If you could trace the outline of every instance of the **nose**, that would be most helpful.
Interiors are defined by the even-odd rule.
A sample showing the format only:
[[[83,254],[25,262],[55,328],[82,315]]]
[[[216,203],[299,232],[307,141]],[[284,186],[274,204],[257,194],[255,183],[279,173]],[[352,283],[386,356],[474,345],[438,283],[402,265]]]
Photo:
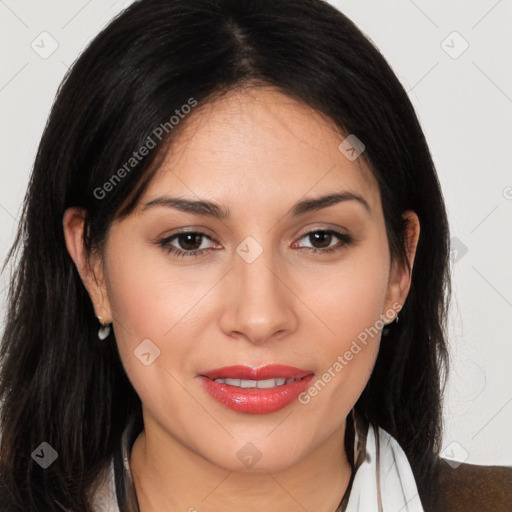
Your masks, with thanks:
[[[253,262],[249,263],[240,257],[236,256],[233,270],[229,273],[226,291],[227,297],[224,309],[221,315],[221,329],[229,336],[246,340],[255,345],[260,345],[272,339],[281,338],[296,330],[298,322],[298,317],[295,310],[298,300],[293,291],[293,285],[290,281],[290,274],[283,270],[285,266],[277,262],[270,250],[264,250],[260,256]]]

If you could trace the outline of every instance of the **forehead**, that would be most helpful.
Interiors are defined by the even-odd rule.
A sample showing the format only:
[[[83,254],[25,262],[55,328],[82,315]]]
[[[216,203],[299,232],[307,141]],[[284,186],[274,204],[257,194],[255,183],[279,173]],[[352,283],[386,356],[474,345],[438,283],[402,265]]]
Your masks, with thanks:
[[[179,133],[172,142],[159,170],[146,190],[143,199],[147,200],[162,194],[182,195],[193,198],[208,198],[230,206],[230,210],[237,209],[254,212],[259,208],[269,208],[269,203],[278,201],[282,206],[303,196],[312,196],[342,190],[363,195],[374,211],[380,211],[380,197],[376,181],[362,156],[352,161],[339,150],[339,144],[349,135],[341,132],[334,122],[308,106],[268,86],[231,91],[219,99],[197,108],[185,119]]]

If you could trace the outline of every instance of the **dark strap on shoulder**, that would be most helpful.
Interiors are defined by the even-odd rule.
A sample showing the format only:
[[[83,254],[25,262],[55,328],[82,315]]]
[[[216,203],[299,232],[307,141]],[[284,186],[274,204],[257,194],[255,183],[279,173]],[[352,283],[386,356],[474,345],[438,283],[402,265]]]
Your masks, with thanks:
[[[336,512],[345,512],[347,507],[355,475],[358,469],[364,461],[366,456],[366,445],[368,429],[368,423],[356,413],[354,408],[347,418],[345,436],[345,447],[347,456],[352,468],[350,479],[346,490]]]
[[[135,417],[132,417],[125,428],[120,442],[117,447],[114,457],[114,468],[116,495],[119,509],[120,512],[140,512],[130,467],[130,456],[133,445],[141,430],[140,426],[138,426]]]

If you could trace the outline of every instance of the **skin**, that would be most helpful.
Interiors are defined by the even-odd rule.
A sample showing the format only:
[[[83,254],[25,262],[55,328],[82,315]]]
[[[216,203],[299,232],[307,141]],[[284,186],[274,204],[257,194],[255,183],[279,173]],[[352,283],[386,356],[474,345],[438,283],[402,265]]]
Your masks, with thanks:
[[[123,364],[143,404],[144,430],[134,444],[131,463],[141,511],[287,511],[333,512],[341,499],[350,478],[350,467],[343,448],[345,420],[370,377],[378,351],[381,334],[373,337],[306,406],[296,401],[276,413],[253,415],[232,411],[209,397],[196,377],[201,370],[238,364],[254,365],[285,364],[314,371],[317,379],[346,352],[358,335],[386,314],[386,324],[394,320],[393,305],[404,303],[412,280],[408,270],[391,262],[378,186],[361,157],[351,162],[337,148],[344,137],[331,122],[312,109],[269,88],[237,90],[191,114],[133,214],[111,226],[104,255],[88,257],[82,245],[83,211],[70,208],[63,217],[67,244],[98,315],[113,325]],[[213,201],[230,210],[230,218],[222,219],[182,212],[166,206],[143,207],[147,202],[164,195]],[[367,200],[371,213],[353,199],[295,217],[288,213],[295,202],[337,191],[351,191]],[[184,230],[208,235],[197,241],[176,237],[171,245],[182,250],[207,249],[198,257],[177,258],[155,242]],[[419,235],[419,222],[415,213],[406,211],[408,259],[412,269]],[[144,339],[149,339],[160,349],[160,356],[149,367],[142,364],[132,353]],[[264,251],[253,263],[247,263],[235,250],[248,235],[254,238]],[[262,458],[252,467],[245,467],[236,454],[248,441],[256,447]],[[352,242],[342,247],[337,236],[318,242],[307,233],[331,229],[352,237]],[[335,252],[313,254],[310,249],[339,246]]]

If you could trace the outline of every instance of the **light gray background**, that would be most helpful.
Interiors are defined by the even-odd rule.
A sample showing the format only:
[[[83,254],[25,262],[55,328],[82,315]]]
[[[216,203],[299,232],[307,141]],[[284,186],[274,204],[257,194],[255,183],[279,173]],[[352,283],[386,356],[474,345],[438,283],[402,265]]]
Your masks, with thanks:
[[[417,111],[435,161],[446,200],[453,238],[453,296],[449,337],[452,366],[445,404],[445,456],[454,460],[486,464],[512,464],[512,339],[510,333],[512,314],[512,173],[511,169],[512,121],[512,4],[511,0],[452,1],[400,0],[340,0],[331,2],[352,19],[377,45],[395,70]],[[0,35],[2,64],[0,71],[0,259],[3,260],[12,241],[35,152],[57,88],[65,73],[82,49],[117,12],[132,0],[0,0]],[[0,277],[0,313],[4,313],[8,275],[7,271]],[[49,55],[53,45],[59,46]]]

